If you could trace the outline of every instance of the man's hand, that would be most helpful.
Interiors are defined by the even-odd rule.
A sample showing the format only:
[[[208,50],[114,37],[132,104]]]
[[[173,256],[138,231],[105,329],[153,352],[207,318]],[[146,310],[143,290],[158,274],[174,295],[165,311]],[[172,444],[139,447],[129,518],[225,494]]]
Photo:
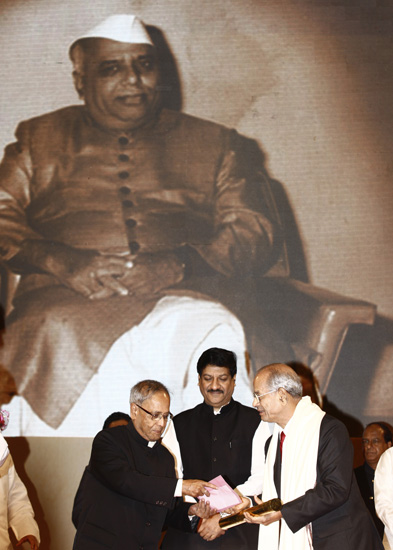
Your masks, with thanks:
[[[27,535],[25,536],[17,542],[16,547],[20,546],[25,542],[29,542],[32,550],[38,550],[39,546],[37,539],[32,535]]]
[[[227,532],[219,527],[220,514],[216,514],[211,517],[207,519],[203,519],[198,529],[198,533],[203,539],[207,541],[211,541],[225,534]]]
[[[184,266],[173,253],[158,253],[156,254],[141,254],[132,259],[134,264],[132,269],[127,270],[123,276],[117,280],[127,288],[129,294],[149,295],[157,293],[178,283],[183,279],[184,273]]]
[[[251,515],[248,511],[243,513],[247,523],[252,523],[261,524],[266,526],[271,524],[282,519],[281,510],[277,512],[272,512],[264,515],[256,516]],[[253,496],[257,504],[261,504],[263,502],[257,496]]]
[[[183,480],[182,487],[182,497],[187,495],[196,498],[203,495],[210,496],[208,488],[217,489],[217,486],[211,483],[200,480],[194,480]]]
[[[210,506],[209,502],[202,500],[201,500],[196,503],[190,506],[188,513],[190,515],[195,515],[201,518],[209,518],[215,514],[216,513],[216,509],[210,507]]]
[[[56,277],[63,285],[84,296],[91,299],[106,298],[115,294],[120,295],[128,295],[128,290],[119,280],[132,268],[133,262],[130,255],[121,256],[101,254],[97,250],[77,249],[60,243],[43,240],[25,240],[20,251],[13,259],[15,270],[46,272]]]
[[[102,299],[114,295],[119,295],[124,296],[128,295],[128,290],[126,286],[120,282],[121,277],[124,277],[128,271],[132,269],[133,263],[128,256],[124,256],[93,254],[87,252],[77,252],[80,256],[77,261],[76,256],[68,268],[55,271],[57,278],[66,286],[90,299]]]
[[[233,515],[242,511],[252,506],[252,504],[249,498],[245,497],[239,495],[241,499],[241,503],[224,510],[223,512],[227,513],[225,514]]]

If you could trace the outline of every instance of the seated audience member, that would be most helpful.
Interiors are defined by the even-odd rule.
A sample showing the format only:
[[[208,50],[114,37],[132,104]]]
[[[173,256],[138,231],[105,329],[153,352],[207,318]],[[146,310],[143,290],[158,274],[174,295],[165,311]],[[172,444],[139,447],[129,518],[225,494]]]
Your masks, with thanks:
[[[130,416],[126,413],[120,412],[114,412],[108,416],[105,421],[103,427],[103,429],[113,428],[114,427],[122,425],[127,425],[131,420]]]
[[[40,540],[39,529],[34,517],[34,512],[29,499],[25,486],[17,474],[7,443],[2,434],[0,434],[0,500],[2,504],[0,511],[0,550],[12,550],[9,534],[9,528],[11,528],[16,538],[18,547],[34,550],[38,550]],[[8,423],[8,411],[0,410],[0,430],[3,431],[6,427]]]
[[[378,463],[375,473],[375,481],[374,485],[375,497],[375,507],[378,515],[385,525],[385,533],[384,542],[385,550],[393,549],[393,448],[391,447],[383,453]]]
[[[384,532],[384,526],[382,522],[376,515],[374,499],[374,476],[376,467],[381,456],[386,450],[392,446],[392,433],[388,426],[382,422],[376,422],[368,424],[363,433],[362,440],[363,450],[365,461],[363,465],[355,469],[355,475],[364,501],[372,516],[382,540]]]

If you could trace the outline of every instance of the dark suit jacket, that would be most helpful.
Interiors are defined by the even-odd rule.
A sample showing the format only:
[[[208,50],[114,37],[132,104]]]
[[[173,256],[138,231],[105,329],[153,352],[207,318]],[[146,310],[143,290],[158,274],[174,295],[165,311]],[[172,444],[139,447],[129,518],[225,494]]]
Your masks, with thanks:
[[[380,535],[381,539],[383,539],[384,531],[384,523],[380,520],[376,514],[375,507],[373,484],[374,476],[375,471],[365,462],[365,463],[354,470],[355,476],[363,499],[367,508],[372,516],[377,529]]]
[[[128,425],[101,431],[94,439],[89,467],[86,469],[74,503],[73,520],[77,528],[73,550],[103,550],[107,548],[113,550],[157,550],[163,524],[166,519],[179,527],[191,529],[187,514],[189,506],[179,502],[173,497],[177,481],[175,477],[173,457],[158,441],[153,448],[148,447],[148,442],[137,433],[132,423]]]
[[[362,500],[353,472],[353,448],[344,424],[329,415],[325,415],[321,423],[317,464],[317,481],[315,487],[293,501],[283,504],[282,515],[290,528],[294,533],[312,521],[313,543],[314,550],[384,550],[380,538],[371,517]]]

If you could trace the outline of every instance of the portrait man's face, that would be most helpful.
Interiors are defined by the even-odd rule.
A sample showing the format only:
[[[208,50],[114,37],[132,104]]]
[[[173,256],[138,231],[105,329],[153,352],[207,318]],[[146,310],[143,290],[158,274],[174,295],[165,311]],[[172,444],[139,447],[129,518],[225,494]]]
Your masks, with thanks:
[[[386,443],[384,436],[383,429],[379,425],[373,424],[367,427],[363,433],[362,442],[364,454],[365,459],[371,468],[375,469],[378,463],[381,454],[391,446],[391,443]]]
[[[230,370],[226,367],[222,367],[209,365],[204,368],[201,375],[199,378],[199,387],[204,399],[205,403],[212,407],[219,408],[228,403],[232,396],[235,386],[236,375],[231,378]]]
[[[106,39],[98,38],[92,40],[85,57],[84,72],[80,77],[80,86],[85,103],[90,113],[98,123],[111,128],[126,129],[138,127],[154,111],[159,99],[158,85],[159,81],[159,72],[154,48],[146,44],[128,44]]]
[[[161,414],[167,417],[169,416],[170,400],[169,395],[165,392],[157,392],[143,402],[141,406],[132,403],[130,407],[130,415],[136,431],[145,439],[149,441],[156,441],[160,439],[165,429],[167,422],[163,416],[161,419],[153,419],[151,415],[157,415]]]

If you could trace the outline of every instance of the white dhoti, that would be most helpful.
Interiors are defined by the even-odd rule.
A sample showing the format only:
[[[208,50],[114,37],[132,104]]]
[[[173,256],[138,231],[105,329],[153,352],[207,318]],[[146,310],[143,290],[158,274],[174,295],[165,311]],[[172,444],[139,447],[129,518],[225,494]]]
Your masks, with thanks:
[[[246,365],[245,353],[246,347],[244,331],[240,322],[230,311],[218,303],[186,297],[168,296],[159,301],[155,307],[140,324],[124,334],[114,343],[97,371],[74,406],[58,429],[51,428],[36,415],[23,397],[14,397],[9,405],[3,407],[10,411],[10,420],[6,436],[44,436],[91,437],[101,430],[105,419],[114,411],[129,412],[129,394],[131,386],[144,379],[154,379],[166,384],[171,394],[171,412],[175,414],[185,409],[193,407],[201,401],[196,368],[197,361],[202,352],[211,347],[220,347],[234,351],[238,359],[238,370],[236,382],[236,399],[251,406],[252,398],[251,380]]]

